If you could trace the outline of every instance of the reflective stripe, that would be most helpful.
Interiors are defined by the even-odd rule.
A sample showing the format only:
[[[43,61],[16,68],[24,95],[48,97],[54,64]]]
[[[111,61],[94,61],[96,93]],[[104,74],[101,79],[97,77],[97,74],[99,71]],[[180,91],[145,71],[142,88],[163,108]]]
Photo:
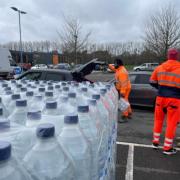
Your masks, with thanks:
[[[179,89],[180,87],[180,83],[178,83],[170,81],[164,80],[160,80],[158,81],[161,86],[161,83],[164,83],[170,85],[174,85],[178,87]]]
[[[154,133],[155,136],[160,136],[160,133]]]
[[[158,83],[158,81],[152,80],[150,80],[150,83]]]
[[[172,144],[170,144],[164,143],[164,146],[168,147],[172,147]]]
[[[159,138],[154,138],[154,141],[159,141]]]
[[[172,143],[173,141],[173,139],[165,138],[165,141],[170,142]]]
[[[173,73],[169,72],[160,72],[156,74],[158,75],[156,76],[164,75],[171,76],[175,77],[180,78],[180,75],[178,74]]]

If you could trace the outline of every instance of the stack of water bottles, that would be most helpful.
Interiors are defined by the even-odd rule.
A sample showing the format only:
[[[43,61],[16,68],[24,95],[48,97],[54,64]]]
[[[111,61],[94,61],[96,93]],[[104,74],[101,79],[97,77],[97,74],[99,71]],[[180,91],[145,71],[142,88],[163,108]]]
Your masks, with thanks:
[[[95,83],[84,82],[80,83],[76,82],[35,81],[27,80],[12,80],[10,81],[0,81],[0,180],[111,180],[115,179],[116,149],[117,125],[118,103],[118,94],[113,84],[107,84],[99,82]]]

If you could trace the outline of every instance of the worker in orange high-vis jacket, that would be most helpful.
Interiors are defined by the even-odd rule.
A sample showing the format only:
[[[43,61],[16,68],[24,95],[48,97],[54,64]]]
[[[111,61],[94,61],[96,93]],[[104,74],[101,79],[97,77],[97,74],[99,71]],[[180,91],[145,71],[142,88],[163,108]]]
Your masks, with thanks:
[[[162,131],[163,124],[166,114],[167,116],[167,124],[164,143],[163,152],[165,154],[169,155],[174,154],[177,152],[175,148],[173,148],[173,142],[175,135],[177,126],[180,116],[180,68],[179,53],[177,49],[170,49],[168,52],[168,60],[162,64],[157,67],[152,74],[151,78],[150,79],[150,84],[158,89],[158,94],[156,99],[155,110],[154,126],[153,133],[153,148],[158,150],[160,135]]]
[[[120,59],[115,59],[115,63],[114,65],[110,64],[109,67],[111,70],[115,72],[115,77],[116,83],[115,83],[117,91],[118,91],[119,95],[119,96],[125,98],[128,102],[128,98],[131,90],[131,84],[129,78],[128,72],[124,66],[123,65],[123,61]],[[132,111],[130,105],[127,111],[126,111],[122,113],[121,120],[119,120],[120,124],[122,122],[127,122],[127,119],[130,119],[132,114]]]

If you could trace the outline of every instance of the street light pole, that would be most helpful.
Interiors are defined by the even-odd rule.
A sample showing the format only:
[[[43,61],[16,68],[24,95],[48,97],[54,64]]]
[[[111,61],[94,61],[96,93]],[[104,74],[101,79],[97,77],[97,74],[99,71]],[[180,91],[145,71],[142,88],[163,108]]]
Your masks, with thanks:
[[[18,12],[19,22],[19,27],[20,41],[20,63],[23,63],[23,58],[22,45],[22,40],[21,27],[21,16],[19,15],[24,14],[28,14],[25,12],[20,10],[15,7],[11,7],[12,10],[13,8],[13,10]]]
[[[75,39],[75,50],[74,48],[75,54],[75,61],[77,65],[77,39],[78,37],[75,33],[74,37]]]

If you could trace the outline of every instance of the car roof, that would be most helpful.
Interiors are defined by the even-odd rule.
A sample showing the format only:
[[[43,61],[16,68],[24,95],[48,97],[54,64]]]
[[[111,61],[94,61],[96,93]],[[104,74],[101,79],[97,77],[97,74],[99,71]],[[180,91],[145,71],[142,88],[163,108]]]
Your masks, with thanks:
[[[70,74],[71,72],[72,71],[58,69],[32,69],[27,72],[52,72],[61,73],[59,72]]]

